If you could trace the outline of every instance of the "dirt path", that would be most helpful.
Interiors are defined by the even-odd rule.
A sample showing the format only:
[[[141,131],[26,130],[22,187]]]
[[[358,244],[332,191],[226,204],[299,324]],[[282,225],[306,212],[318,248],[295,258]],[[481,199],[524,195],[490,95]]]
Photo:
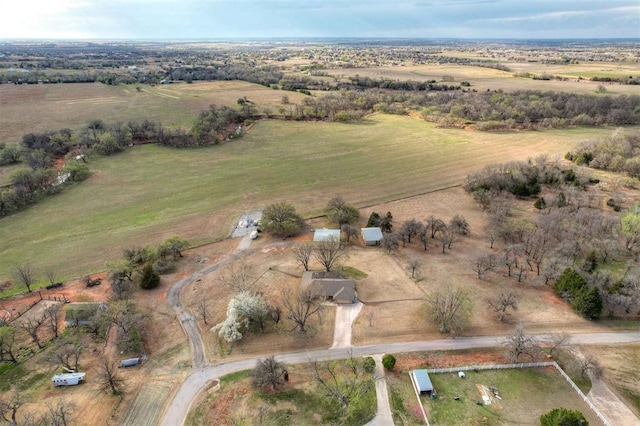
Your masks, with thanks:
[[[334,331],[334,338],[332,348],[343,348],[351,346],[352,329],[352,325],[363,307],[362,303],[358,302],[357,304],[345,305],[338,304],[336,307],[336,313]]]
[[[592,387],[587,396],[590,401],[596,406],[607,420],[613,425],[640,426],[640,421],[628,407],[607,387],[603,380],[596,378],[592,378]]]

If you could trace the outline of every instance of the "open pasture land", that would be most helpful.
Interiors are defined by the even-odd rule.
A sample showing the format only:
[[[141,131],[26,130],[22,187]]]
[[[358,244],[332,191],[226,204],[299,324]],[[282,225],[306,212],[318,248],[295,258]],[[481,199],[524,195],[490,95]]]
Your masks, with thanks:
[[[239,81],[180,83],[166,85],[123,85],[111,86],[99,83],[18,85],[8,84],[0,85],[0,142],[18,142],[25,133],[40,132],[65,128],[77,129],[85,125],[91,119],[101,119],[107,123],[122,121],[150,119],[172,127],[190,127],[200,111],[208,108],[211,104],[235,106],[238,98],[246,97],[255,104],[260,111],[263,106],[278,104],[285,93],[293,103],[300,103],[305,95],[295,92],[283,92],[255,84]]]
[[[470,88],[478,91],[495,90],[501,89],[507,91],[525,90],[556,91],[576,93],[595,93],[599,85],[604,85],[608,94],[640,95],[640,85],[623,85],[616,83],[607,83],[588,81],[592,76],[607,77],[622,77],[627,78],[631,75],[637,77],[640,73],[640,64],[626,64],[620,67],[614,64],[582,65],[546,65],[538,63],[518,62],[504,62],[512,71],[503,71],[495,69],[475,66],[450,64],[410,65],[398,67],[352,68],[326,70],[331,75],[341,77],[365,76],[374,79],[387,79],[405,81],[427,81],[434,80],[441,83],[444,75],[453,77],[453,81],[444,83],[450,85],[459,85],[464,80],[471,84]],[[526,72],[536,75],[547,74],[569,78],[565,81],[555,80],[534,80],[530,78],[515,77],[514,73]],[[585,79],[578,82],[578,77]]]
[[[607,135],[612,131],[606,128],[502,133],[485,133],[455,129],[437,129],[431,123],[400,116],[376,115],[358,124],[261,121],[241,140],[219,146],[188,150],[178,150],[151,145],[135,147],[113,157],[93,159],[90,164],[93,173],[90,179],[0,221],[0,277],[10,276],[12,264],[29,261],[40,271],[53,267],[65,278],[101,269],[105,261],[120,258],[123,248],[156,243],[171,235],[180,235],[193,243],[202,243],[228,236],[238,215],[277,201],[290,201],[305,216],[318,214],[332,196],[339,194],[356,205],[365,206],[440,189],[461,183],[468,173],[491,163],[528,158],[541,153],[563,154],[584,139]]]
[[[431,424],[436,425],[539,425],[539,416],[554,408],[563,407],[581,411],[590,424],[595,425],[600,424],[599,420],[559,373],[552,367],[523,369],[471,371],[466,372],[466,379],[460,379],[456,373],[441,373],[429,375],[438,396],[434,401],[426,396],[421,396],[422,404]],[[406,409],[403,417],[413,420],[405,424],[421,424],[413,421],[419,409],[408,372],[398,374],[387,375],[387,381],[390,391],[391,399],[402,400]],[[482,385],[488,387],[493,386],[498,390],[501,400],[493,398],[491,404],[478,406],[475,401],[482,401]],[[402,405],[398,402],[391,406],[401,408],[393,410],[402,412]],[[455,400],[454,396],[459,396],[460,400]]]

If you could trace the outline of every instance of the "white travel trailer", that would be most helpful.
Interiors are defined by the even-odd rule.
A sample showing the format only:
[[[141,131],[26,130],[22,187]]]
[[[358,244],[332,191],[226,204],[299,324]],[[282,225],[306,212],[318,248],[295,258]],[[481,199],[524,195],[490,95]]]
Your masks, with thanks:
[[[77,385],[83,381],[85,377],[86,373],[82,372],[76,373],[65,373],[57,374],[52,378],[52,382],[56,387],[65,386],[70,386]]]

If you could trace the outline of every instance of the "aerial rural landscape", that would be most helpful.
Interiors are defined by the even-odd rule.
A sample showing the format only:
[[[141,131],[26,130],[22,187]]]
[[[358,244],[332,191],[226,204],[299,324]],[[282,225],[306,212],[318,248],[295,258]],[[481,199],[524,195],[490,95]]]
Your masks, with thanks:
[[[541,37],[536,33],[491,34],[482,39],[356,34],[297,33],[182,39],[149,32],[116,37],[22,33],[15,24],[11,33],[0,31],[0,423],[11,425],[616,425],[640,425],[640,114],[640,51],[637,34]],[[640,7],[619,5],[638,19]]]

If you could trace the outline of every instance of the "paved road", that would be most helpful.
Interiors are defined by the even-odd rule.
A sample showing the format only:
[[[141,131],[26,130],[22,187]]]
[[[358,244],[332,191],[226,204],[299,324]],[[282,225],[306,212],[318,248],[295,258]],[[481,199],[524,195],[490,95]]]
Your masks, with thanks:
[[[491,336],[439,340],[406,342],[353,347],[346,349],[340,348],[306,351],[279,355],[275,358],[283,362],[291,364],[304,363],[315,360],[321,361],[346,358],[350,356],[369,356],[390,353],[443,350],[456,350],[493,347],[500,346],[505,338]],[[195,370],[183,384],[167,409],[162,424],[166,426],[173,426],[182,425],[189,410],[191,402],[206,383],[210,380],[237,371],[253,368],[258,358],[252,358],[209,366]],[[571,335],[571,342],[575,344],[592,344],[635,343],[640,342],[640,331],[631,333],[603,333],[577,334]]]

